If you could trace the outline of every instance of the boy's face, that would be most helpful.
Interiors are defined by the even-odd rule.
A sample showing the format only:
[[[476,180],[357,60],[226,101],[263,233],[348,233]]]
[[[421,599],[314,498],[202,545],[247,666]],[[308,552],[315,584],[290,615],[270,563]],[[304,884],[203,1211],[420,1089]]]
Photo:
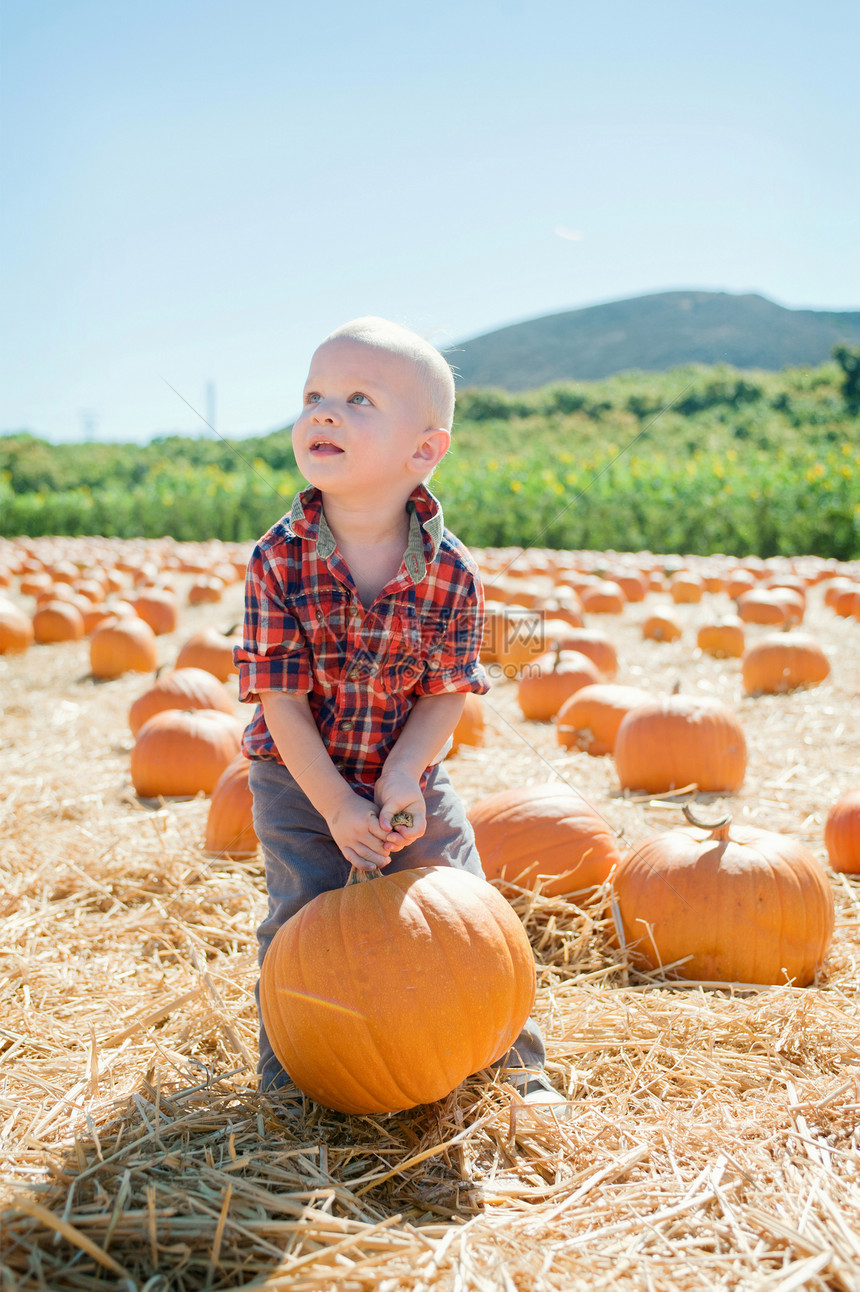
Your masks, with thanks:
[[[293,445],[298,467],[309,482],[329,494],[387,494],[407,482],[414,486],[435,463],[424,466],[414,457],[428,429],[419,373],[409,359],[345,337],[323,343],[313,356],[304,391],[304,407],[292,430]]]

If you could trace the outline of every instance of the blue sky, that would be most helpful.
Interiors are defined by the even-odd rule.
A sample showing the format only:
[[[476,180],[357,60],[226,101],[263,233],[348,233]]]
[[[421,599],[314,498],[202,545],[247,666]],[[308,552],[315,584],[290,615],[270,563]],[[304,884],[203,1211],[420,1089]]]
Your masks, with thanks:
[[[4,378],[0,395],[0,433],[25,428],[50,439],[141,439],[164,431],[206,432],[170,386],[205,414],[207,382],[215,382],[217,431],[230,436],[266,432],[295,415],[310,352],[332,327],[365,312],[394,318],[444,346],[519,319],[647,292],[683,287],[761,293],[787,306],[860,309],[857,50],[860,22],[856,3],[748,0],[709,6],[665,0],[580,4],[573,0],[463,0],[418,6],[394,2],[176,0],[117,5],[116,0],[7,0],[2,9],[2,265]]]

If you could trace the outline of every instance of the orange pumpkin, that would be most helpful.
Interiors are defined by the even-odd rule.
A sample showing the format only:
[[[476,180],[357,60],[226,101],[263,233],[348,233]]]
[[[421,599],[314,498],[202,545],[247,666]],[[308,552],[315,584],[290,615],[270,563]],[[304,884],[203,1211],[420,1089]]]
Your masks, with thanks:
[[[0,600],[0,654],[24,652],[34,642],[34,633],[32,621],[15,603],[3,596]]]
[[[225,713],[210,709],[184,711],[171,709],[157,713],[140,727],[131,755],[131,772],[134,788],[141,797],[193,796],[199,793],[211,794],[219,777],[240,750],[243,727],[238,720]]]
[[[799,632],[784,632],[766,635],[745,652],[741,665],[744,690],[749,694],[762,693],[774,694],[817,685],[829,676],[830,666],[826,655],[820,645],[809,635]]]
[[[452,734],[452,745],[450,753],[454,754],[463,745],[478,747],[485,744],[486,720],[485,702],[480,695],[473,693],[467,693],[462,713]]]
[[[643,638],[658,641],[672,642],[680,639],[683,633],[682,625],[675,615],[665,611],[653,613],[647,617],[642,626]]]
[[[144,723],[156,713],[169,709],[189,710],[194,709],[213,709],[233,715],[234,711],[233,701],[226,689],[212,674],[202,669],[188,668],[178,668],[162,672],[152,686],[132,703],[129,713],[129,723],[132,733],[136,735]]]
[[[442,866],[414,869],[357,882],[314,898],[279,929],[264,958],[260,982],[260,1010],[274,1052],[295,1083],[316,1102],[345,1113],[378,1113],[398,1111],[446,1097],[462,1080],[506,1054],[532,1010],[535,987],[534,960],[522,923],[501,895],[483,880],[465,872]]]
[[[789,611],[783,598],[773,591],[762,588],[756,588],[742,594],[737,600],[738,615],[742,622],[763,625],[778,625],[788,622]]]
[[[174,592],[165,588],[150,588],[136,596],[131,603],[138,616],[147,623],[157,636],[171,633],[176,629],[178,621],[178,606],[176,597]]]
[[[194,667],[206,670],[222,682],[238,672],[233,660],[233,648],[240,643],[240,639],[234,636],[222,633],[213,628],[205,628],[191,636],[181,648],[176,660],[176,668]]]
[[[850,791],[839,799],[829,810],[825,825],[824,839],[829,861],[834,870],[845,873],[860,874],[860,788]]]
[[[607,614],[618,615],[622,614],[627,603],[625,595],[618,583],[613,580],[598,580],[593,584],[582,589],[580,594],[582,607],[586,614]]]
[[[214,855],[238,858],[253,856],[259,846],[253,822],[253,797],[249,785],[250,762],[240,753],[223,771],[213,790],[207,819],[205,843],[206,852]]]
[[[741,658],[745,648],[745,635],[743,623],[737,615],[727,615],[718,620],[702,625],[697,631],[697,646],[702,652],[717,658]]]
[[[576,651],[588,657],[596,666],[605,679],[611,679],[616,676],[618,669],[618,658],[616,648],[607,634],[598,629],[572,628],[558,638],[560,649],[567,651]]]
[[[224,580],[219,577],[211,576],[203,576],[195,581],[189,590],[188,601],[190,605],[217,603],[222,599],[225,586]]]
[[[530,887],[543,876],[543,891],[548,895],[568,894],[592,888],[603,883],[620,857],[614,833],[605,819],[578,793],[565,785],[544,785],[503,791],[480,800],[468,813],[485,874],[489,880],[500,879],[525,887]]]
[[[694,784],[702,792],[734,792],[743,784],[747,763],[747,749],[744,733],[738,717],[718,699],[674,695],[652,700],[630,711],[618,727],[614,754],[616,767],[622,788],[658,794]]]
[[[557,715],[557,740],[565,748],[577,748],[593,756],[601,756],[613,753],[618,728],[622,720],[630,710],[648,701],[650,697],[647,692],[639,688],[611,683],[596,683],[582,688],[565,701]]]
[[[690,571],[679,571],[670,578],[669,589],[673,602],[678,603],[697,603],[701,601],[704,591],[704,585],[701,578]]]
[[[36,610],[32,622],[34,638],[37,643],[43,644],[78,640],[84,636],[84,621],[80,610],[74,605],[64,600],[48,600]]]
[[[634,963],[648,969],[666,968],[686,979],[771,984],[790,982],[802,987],[812,981],[829,948],[834,924],[834,902],[825,871],[801,843],[776,833],[721,822],[702,840],[700,831],[680,829],[654,837],[627,855],[612,877],[623,936]]]
[[[517,698],[524,718],[535,721],[550,721],[567,698],[583,687],[600,681],[601,675],[594,663],[586,656],[576,651],[558,651],[541,657],[524,671],[517,684]]]
[[[103,622],[95,628],[90,639],[90,665],[93,676],[99,679],[110,679],[118,677],[127,672],[152,672],[157,666],[157,646],[155,634],[146,622],[131,615],[120,615]]]

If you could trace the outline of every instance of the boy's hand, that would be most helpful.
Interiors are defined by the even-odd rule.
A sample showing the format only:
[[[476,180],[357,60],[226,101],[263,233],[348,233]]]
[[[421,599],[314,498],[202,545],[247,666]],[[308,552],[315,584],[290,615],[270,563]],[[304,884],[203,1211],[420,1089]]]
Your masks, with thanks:
[[[382,828],[376,810],[367,800],[352,791],[339,800],[326,820],[334,840],[346,860],[358,869],[370,871],[375,867],[385,867],[390,859],[389,850],[385,845],[386,838],[390,831]]]
[[[375,798],[379,811],[379,825],[385,833],[385,846],[388,851],[396,852],[423,835],[426,829],[425,803],[418,782],[405,772],[392,771],[382,773],[375,787]],[[393,823],[392,818],[399,814],[411,817],[411,825]]]

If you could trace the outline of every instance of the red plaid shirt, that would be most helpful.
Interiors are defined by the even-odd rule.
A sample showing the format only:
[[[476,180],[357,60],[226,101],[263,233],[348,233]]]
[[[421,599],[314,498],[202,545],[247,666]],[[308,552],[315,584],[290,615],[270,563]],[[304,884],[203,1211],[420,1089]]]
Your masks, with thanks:
[[[453,692],[487,692],[490,684],[478,660],[482,636],[483,598],[478,571],[468,551],[444,525],[440,504],[424,486],[417,486],[408,501],[409,539],[400,569],[365,611],[324,517],[319,490],[311,486],[296,496],[291,509],[258,543],[249,562],[245,591],[244,642],[234,649],[241,701],[255,701],[261,691],[307,692],[312,713],[334,764],[353,788],[371,798],[376,780],[418,697]],[[243,747],[248,758],[280,759],[260,705],[245,732]]]

